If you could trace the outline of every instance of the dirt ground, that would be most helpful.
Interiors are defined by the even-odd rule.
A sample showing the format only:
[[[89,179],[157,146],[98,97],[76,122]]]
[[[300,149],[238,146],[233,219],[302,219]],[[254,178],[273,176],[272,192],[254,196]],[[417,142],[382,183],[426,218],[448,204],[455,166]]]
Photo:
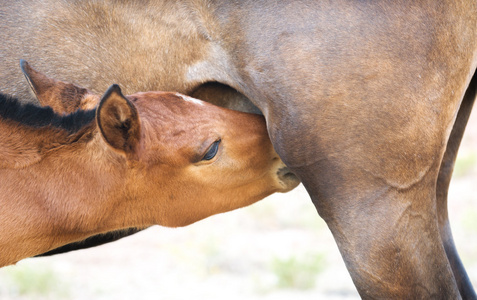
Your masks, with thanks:
[[[277,194],[247,208],[212,217],[185,228],[172,229],[156,226],[128,238],[99,247],[46,258],[25,259],[17,264],[0,270],[0,300],[18,299],[89,299],[162,299],[166,300],[185,299],[272,299],[276,300],[287,299],[359,299],[332,237],[324,222],[319,218],[304,188],[302,186],[287,194]],[[455,240],[473,284],[477,286],[477,118],[474,111],[459,157],[449,196],[450,214]]]

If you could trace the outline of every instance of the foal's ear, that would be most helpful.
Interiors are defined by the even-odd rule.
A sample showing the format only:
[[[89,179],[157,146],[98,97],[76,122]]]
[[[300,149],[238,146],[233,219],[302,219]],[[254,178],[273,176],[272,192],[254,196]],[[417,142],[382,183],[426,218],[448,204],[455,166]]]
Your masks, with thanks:
[[[108,89],[101,99],[100,103],[97,109],[96,115],[97,123],[100,129],[102,135],[107,144],[117,151],[124,154],[129,158],[137,158],[140,141],[140,123],[137,111],[134,105],[126,98],[122,94],[118,85],[112,84]]]
[[[60,113],[71,113],[80,108],[83,109],[90,109],[95,107],[99,101],[99,96],[94,94],[87,89],[65,82],[53,79],[34,69],[24,60],[20,60],[21,69],[32,91],[41,105],[52,107],[55,112]]]

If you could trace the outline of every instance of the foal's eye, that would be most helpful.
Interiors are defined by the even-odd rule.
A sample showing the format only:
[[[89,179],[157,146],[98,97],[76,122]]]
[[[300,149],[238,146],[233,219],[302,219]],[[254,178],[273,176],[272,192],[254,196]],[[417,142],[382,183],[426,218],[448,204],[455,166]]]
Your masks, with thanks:
[[[218,151],[221,140],[218,140],[213,143],[207,151],[203,158],[202,157],[203,162],[204,160],[207,161],[213,159],[216,155]]]

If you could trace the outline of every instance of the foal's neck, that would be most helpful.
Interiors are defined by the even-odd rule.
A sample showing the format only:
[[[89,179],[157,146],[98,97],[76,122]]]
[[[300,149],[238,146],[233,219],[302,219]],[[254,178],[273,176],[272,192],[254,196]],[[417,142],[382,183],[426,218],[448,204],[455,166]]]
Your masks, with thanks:
[[[120,199],[126,173],[124,157],[112,151],[103,141],[95,124],[91,124],[72,134],[53,126],[36,127],[24,126],[11,120],[0,119],[0,266],[14,263],[20,259],[42,253],[56,247],[112,229],[110,213],[113,209],[116,201]]]

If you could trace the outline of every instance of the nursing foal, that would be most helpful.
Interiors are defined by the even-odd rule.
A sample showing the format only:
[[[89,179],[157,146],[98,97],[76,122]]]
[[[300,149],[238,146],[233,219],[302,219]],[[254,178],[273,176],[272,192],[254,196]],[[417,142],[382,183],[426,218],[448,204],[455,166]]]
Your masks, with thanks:
[[[52,108],[23,105],[17,100],[4,95],[0,97],[0,267],[15,263],[20,260],[96,234],[131,227],[141,228],[157,224],[165,226],[184,226],[212,215],[249,205],[272,193],[289,191],[298,184],[297,178],[288,171],[275,152],[268,137],[263,117],[225,109],[175,93],[151,92],[123,96],[118,85],[112,85],[102,97],[88,94],[93,99],[101,99],[96,109],[82,110],[66,115],[55,113]],[[53,86],[36,88],[46,93],[52,103],[79,102],[78,98],[84,98],[84,89],[77,87],[73,90],[62,89],[64,83],[52,81]],[[60,92],[47,94],[52,90]]]

